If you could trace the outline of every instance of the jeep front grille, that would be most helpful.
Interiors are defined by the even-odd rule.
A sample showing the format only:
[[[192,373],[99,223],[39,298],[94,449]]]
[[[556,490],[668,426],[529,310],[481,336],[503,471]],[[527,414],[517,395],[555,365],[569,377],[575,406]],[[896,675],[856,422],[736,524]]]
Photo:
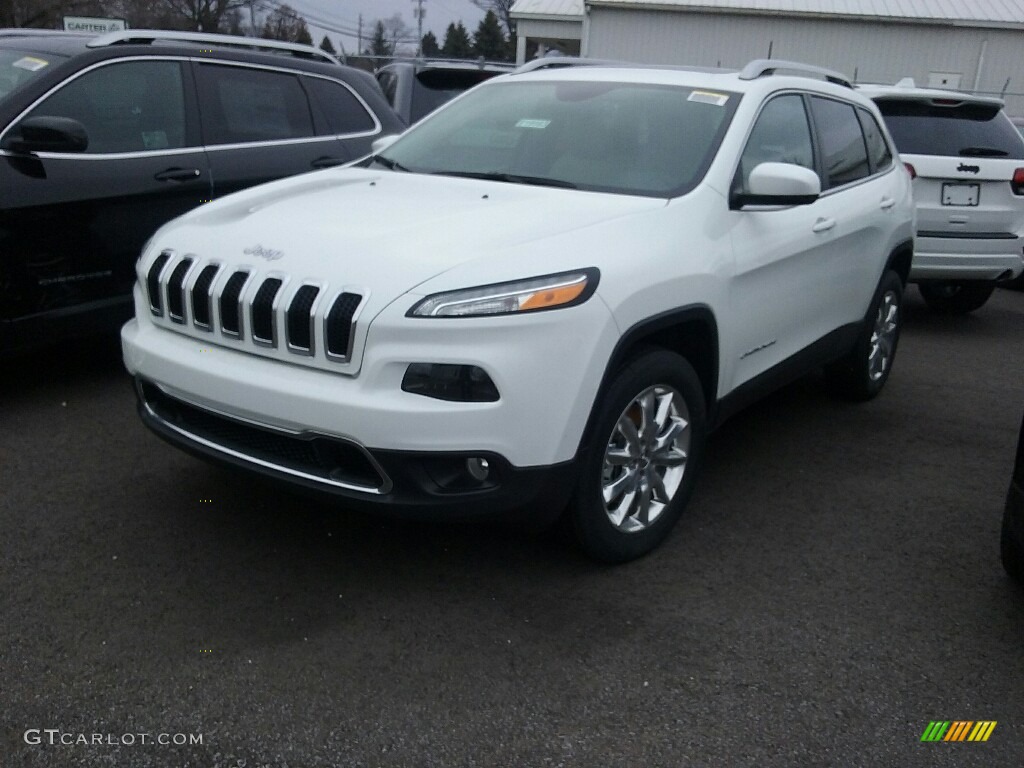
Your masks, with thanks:
[[[219,261],[207,261],[193,254],[178,257],[171,250],[160,253],[143,275],[152,313],[159,325],[197,336],[202,332],[202,338],[230,346],[241,344],[249,351],[281,358],[279,351],[309,359],[308,364],[326,368],[349,362],[352,356],[357,316],[365,298],[364,293],[345,290],[331,291],[329,285],[308,280],[294,280],[279,271],[263,273],[249,267],[228,269]]]

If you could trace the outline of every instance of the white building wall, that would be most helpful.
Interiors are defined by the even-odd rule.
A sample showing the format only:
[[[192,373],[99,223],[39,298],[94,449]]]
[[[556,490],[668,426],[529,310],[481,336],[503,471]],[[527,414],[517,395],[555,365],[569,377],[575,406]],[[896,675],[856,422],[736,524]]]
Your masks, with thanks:
[[[805,19],[731,13],[720,14],[590,7],[585,29],[584,56],[645,62],[738,68],[753,59],[771,57],[799,61],[835,69],[859,81],[892,83],[909,75],[920,85],[928,85],[930,73],[960,74],[961,88],[973,91],[980,61],[979,92],[1002,92],[1009,77],[1006,100],[1010,114],[1024,114],[1024,35],[1020,31],[888,22]]]

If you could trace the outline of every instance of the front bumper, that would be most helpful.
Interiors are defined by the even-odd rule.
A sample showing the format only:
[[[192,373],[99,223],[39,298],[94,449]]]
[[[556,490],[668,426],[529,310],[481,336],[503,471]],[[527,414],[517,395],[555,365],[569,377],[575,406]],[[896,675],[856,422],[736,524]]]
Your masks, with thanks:
[[[353,441],[307,431],[295,432],[243,420],[200,407],[170,395],[151,382],[136,377],[139,414],[146,426],[167,442],[201,458],[258,475],[270,481],[363,510],[416,519],[466,520],[470,519],[552,521],[567,504],[577,477],[574,461],[543,467],[515,468],[501,455],[485,452],[454,453],[446,452],[427,453],[368,449]]]
[[[974,238],[960,236],[954,237],[935,237],[919,232],[915,241],[915,249],[910,274],[910,281],[939,280],[963,280],[990,281],[1010,279],[1024,272],[1024,239],[1015,236]]]

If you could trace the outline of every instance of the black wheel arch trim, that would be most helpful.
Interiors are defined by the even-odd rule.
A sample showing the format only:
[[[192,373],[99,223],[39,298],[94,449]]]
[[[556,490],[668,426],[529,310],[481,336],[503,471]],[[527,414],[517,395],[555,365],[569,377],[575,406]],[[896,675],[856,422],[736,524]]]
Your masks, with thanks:
[[[602,399],[615,375],[630,358],[634,350],[643,347],[645,341],[653,339],[676,326],[687,324],[699,324],[704,326],[710,337],[710,359],[705,366],[698,366],[691,360],[701,382],[705,397],[706,408],[709,414],[713,412],[717,394],[719,371],[719,339],[717,321],[711,308],[705,304],[694,304],[670,310],[645,318],[634,325],[621,335],[606,364],[600,385],[591,404],[590,412],[578,446],[576,456],[580,456],[583,450],[589,445],[597,417],[597,405]],[[663,344],[655,345],[671,349]]]

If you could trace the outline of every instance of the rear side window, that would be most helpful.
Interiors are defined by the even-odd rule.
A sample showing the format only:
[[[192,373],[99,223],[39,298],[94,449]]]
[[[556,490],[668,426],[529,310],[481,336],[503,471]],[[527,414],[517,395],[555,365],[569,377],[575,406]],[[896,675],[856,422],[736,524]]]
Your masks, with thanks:
[[[376,130],[376,122],[357,97],[345,86],[337,82],[320,78],[306,77],[305,81],[327,117],[331,132],[337,134],[369,133]]]
[[[98,67],[72,80],[44,100],[26,117],[53,116],[72,118],[84,126],[89,140],[87,154],[102,154],[167,150],[186,146],[186,116],[181,64],[171,61],[127,61]]]
[[[993,105],[962,104],[950,105],[926,101],[880,99],[877,103],[900,153],[925,155],[961,157],[999,157],[1024,160],[1024,141],[998,107]]]
[[[315,136],[309,101],[297,76],[287,73],[232,66],[202,65],[199,69],[199,81],[203,127],[205,142],[210,145],[283,140]]]
[[[857,113],[860,120],[871,164],[872,172],[883,171],[891,166],[893,158],[891,150],[874,116],[866,110],[858,109]]]
[[[821,143],[826,177],[824,188],[832,188],[864,178],[871,174],[864,137],[855,109],[852,105],[830,99],[815,96],[811,98],[811,109],[817,132]]]

